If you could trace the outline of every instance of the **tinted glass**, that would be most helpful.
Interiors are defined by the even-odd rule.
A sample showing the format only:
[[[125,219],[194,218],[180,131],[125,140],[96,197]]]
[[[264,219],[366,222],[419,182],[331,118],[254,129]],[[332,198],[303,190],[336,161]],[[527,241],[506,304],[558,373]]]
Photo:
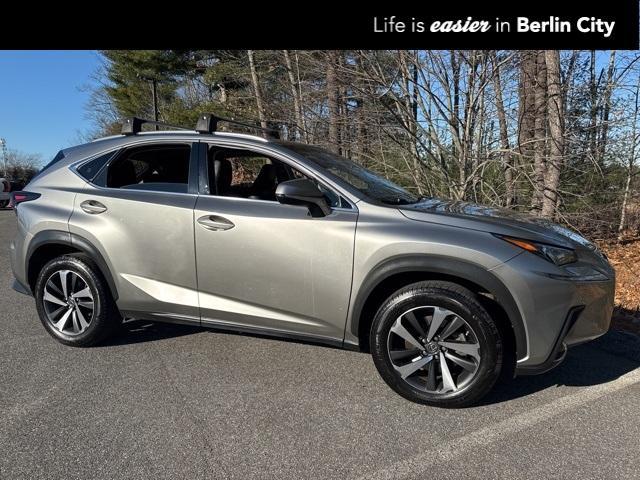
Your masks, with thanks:
[[[109,152],[109,153],[102,155],[79,166],[76,170],[82,177],[89,181],[92,181],[100,170],[113,156],[115,152]]]
[[[144,190],[162,191],[186,193],[188,189],[190,154],[190,145],[155,145],[130,149],[124,152],[109,165],[106,176],[106,186],[112,188],[122,188]]]
[[[350,160],[315,146],[293,143],[283,143],[283,145],[314,163],[340,179],[370,198],[388,204],[406,204],[418,202],[418,198],[401,187]]]

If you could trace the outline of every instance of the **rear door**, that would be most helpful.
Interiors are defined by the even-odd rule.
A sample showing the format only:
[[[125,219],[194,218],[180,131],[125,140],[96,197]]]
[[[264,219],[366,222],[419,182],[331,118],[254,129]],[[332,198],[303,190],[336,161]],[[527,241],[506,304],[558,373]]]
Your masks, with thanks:
[[[69,222],[70,232],[83,237],[97,247],[111,270],[119,294],[118,307],[127,315],[139,318],[153,318],[178,321],[185,320],[199,322],[199,316],[196,281],[193,221],[193,211],[197,197],[197,185],[190,183],[190,173],[197,172],[197,143],[185,142],[161,142],[155,141],[140,144],[117,152],[99,172],[92,171],[90,161],[77,168],[78,173],[90,178],[91,182],[76,198],[73,212]]]
[[[222,151],[223,147],[210,144],[206,154],[207,167],[202,170],[210,187],[210,193],[200,195],[196,205],[194,219],[199,297],[202,322],[218,325],[320,338],[340,342],[343,337],[351,286],[354,240],[357,212],[355,205],[338,203],[342,200],[334,191],[334,207],[330,215],[320,218],[311,217],[306,207],[279,204],[274,197],[276,184],[290,176],[305,174],[291,170],[292,166],[283,157],[248,148]]]

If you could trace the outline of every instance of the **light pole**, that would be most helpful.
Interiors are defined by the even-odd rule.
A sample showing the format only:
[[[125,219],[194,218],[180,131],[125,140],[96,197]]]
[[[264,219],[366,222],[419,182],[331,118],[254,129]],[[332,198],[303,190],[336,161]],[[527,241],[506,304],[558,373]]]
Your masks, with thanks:
[[[3,174],[6,179],[7,176],[7,152],[6,141],[4,138],[0,138],[0,144],[2,149],[3,169]]]

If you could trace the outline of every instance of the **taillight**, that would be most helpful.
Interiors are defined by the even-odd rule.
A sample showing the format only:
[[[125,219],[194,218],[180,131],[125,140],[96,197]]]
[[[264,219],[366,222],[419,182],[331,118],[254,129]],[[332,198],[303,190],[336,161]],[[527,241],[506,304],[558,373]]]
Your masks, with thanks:
[[[23,191],[15,191],[10,194],[10,198],[11,198],[10,202],[9,207],[16,209],[19,204],[37,199],[42,195],[38,193]]]

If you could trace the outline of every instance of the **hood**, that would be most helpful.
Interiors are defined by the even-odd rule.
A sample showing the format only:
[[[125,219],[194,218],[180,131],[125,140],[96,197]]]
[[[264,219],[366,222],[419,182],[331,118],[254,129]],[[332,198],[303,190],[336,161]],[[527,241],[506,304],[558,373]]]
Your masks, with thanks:
[[[445,223],[464,228],[468,228],[517,237],[573,248],[580,245],[593,250],[595,246],[575,231],[543,218],[498,207],[491,207],[467,202],[430,198],[414,204],[402,206],[401,211],[405,216],[413,220],[437,223]]]

